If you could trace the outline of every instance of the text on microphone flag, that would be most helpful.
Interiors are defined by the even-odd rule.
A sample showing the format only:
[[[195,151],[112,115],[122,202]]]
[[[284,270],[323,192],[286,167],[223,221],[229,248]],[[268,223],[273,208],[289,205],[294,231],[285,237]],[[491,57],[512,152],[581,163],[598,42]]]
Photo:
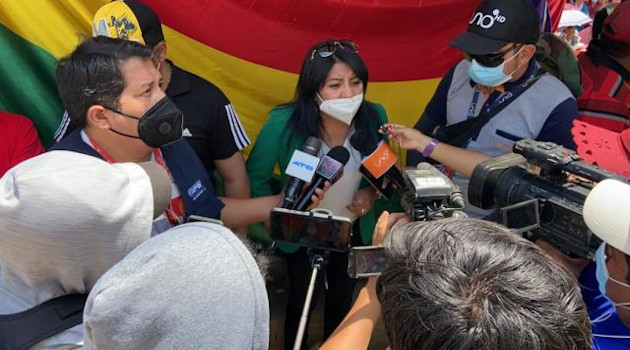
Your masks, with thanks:
[[[362,161],[362,164],[374,177],[379,178],[385,174],[388,170],[394,166],[397,160],[397,156],[389,146],[383,141],[381,141],[376,149],[368,156]]]

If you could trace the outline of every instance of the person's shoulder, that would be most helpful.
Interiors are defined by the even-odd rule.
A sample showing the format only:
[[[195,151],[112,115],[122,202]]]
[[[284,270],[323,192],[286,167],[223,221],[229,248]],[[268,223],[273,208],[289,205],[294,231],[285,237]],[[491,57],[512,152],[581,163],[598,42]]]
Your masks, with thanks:
[[[0,111],[0,122],[3,126],[3,129],[8,128],[16,129],[22,127],[31,127],[33,124],[33,122],[25,116],[17,114],[4,111]]]
[[[230,103],[230,101],[220,88],[211,82],[195,74],[178,67],[176,67],[180,72],[187,79],[190,86],[190,89],[186,95],[189,98],[194,98],[200,102],[210,104],[225,105]]]
[[[471,62],[465,59],[462,59],[451,67],[447,73],[444,75],[446,76],[450,75],[454,77],[464,77],[469,80],[468,72]]]
[[[381,123],[385,123],[388,121],[387,118],[387,113],[385,108],[382,104],[374,102],[368,101],[366,101],[367,106],[375,113],[377,114]]]
[[[537,88],[531,90],[535,91],[545,98],[545,100],[552,101],[555,103],[559,103],[563,102],[568,99],[575,99],[568,87],[559,79],[549,73],[546,73],[532,86]]]
[[[266,124],[279,125],[286,125],[293,114],[295,109],[289,105],[278,105],[274,107],[269,113],[269,117]]]
[[[465,59],[462,59],[451,67],[444,75],[441,80],[440,85],[443,89],[438,89],[434,98],[445,99],[447,98],[446,94],[459,91],[462,89],[472,89],[471,80],[468,73],[470,65],[469,61]]]
[[[81,140],[80,129],[77,129],[69,134],[61,140],[53,145],[49,150],[75,150],[85,143]]]
[[[375,110],[380,115],[386,115],[386,111],[385,107],[381,104],[376,102],[368,101],[366,101],[367,105],[371,108]]]

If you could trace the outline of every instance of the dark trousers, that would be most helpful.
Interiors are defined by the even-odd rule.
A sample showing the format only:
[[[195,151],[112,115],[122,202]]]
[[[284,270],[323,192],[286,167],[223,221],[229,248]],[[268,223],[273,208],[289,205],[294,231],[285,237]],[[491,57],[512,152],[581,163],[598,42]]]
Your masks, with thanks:
[[[324,288],[324,273],[329,287],[325,292],[324,339],[328,338],[345,317],[351,307],[353,294],[357,281],[347,276],[348,254],[331,252],[325,268],[321,270],[318,274],[309,312],[309,324],[313,310],[317,303],[321,288]],[[286,255],[290,288],[286,313],[284,336],[285,349],[293,349],[294,344],[312,272],[311,264],[306,248],[301,248],[294,253]],[[355,231],[352,240],[353,247],[361,241],[358,225],[354,225]],[[308,327],[307,322],[301,349],[307,349]]]

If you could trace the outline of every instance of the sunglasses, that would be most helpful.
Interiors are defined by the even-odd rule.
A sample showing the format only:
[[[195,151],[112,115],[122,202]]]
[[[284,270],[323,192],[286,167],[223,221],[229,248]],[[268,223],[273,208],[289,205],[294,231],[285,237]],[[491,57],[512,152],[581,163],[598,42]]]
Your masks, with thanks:
[[[313,49],[310,60],[312,61],[315,57],[315,54],[319,55],[322,58],[326,58],[332,56],[336,51],[338,47],[339,47],[353,51],[354,53],[358,53],[358,45],[352,41],[347,39],[335,41],[328,41],[318,45]]]
[[[511,50],[518,51],[520,45],[515,45],[505,50],[500,52],[483,55],[474,55],[466,53],[466,58],[470,60],[474,59],[483,66],[488,67],[496,67],[503,63],[505,54]]]

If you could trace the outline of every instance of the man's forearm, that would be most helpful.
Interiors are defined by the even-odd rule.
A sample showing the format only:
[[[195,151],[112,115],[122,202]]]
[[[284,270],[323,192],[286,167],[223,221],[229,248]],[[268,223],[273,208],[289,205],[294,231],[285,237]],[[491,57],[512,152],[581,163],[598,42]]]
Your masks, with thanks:
[[[320,350],[344,349],[345,350],[363,350],[368,348],[374,327],[380,316],[381,308],[376,295],[376,277],[373,277],[368,280],[366,287],[362,288],[352,308],[342,322],[333,333],[320,348]]]
[[[279,206],[281,198],[279,195],[242,199],[221,197],[221,199],[225,205],[221,212],[221,219],[227,227],[234,228],[258,222],[266,221],[269,218],[271,210],[275,207]]]
[[[224,188],[225,196],[231,198],[242,199],[251,198],[251,189],[249,179],[247,175],[233,179],[224,180]],[[241,225],[232,227],[233,230],[242,234],[247,233],[247,225]]]
[[[240,177],[235,179],[229,180],[224,180],[224,189],[226,197],[235,198],[251,198],[251,189],[249,179],[246,175],[245,177]]]

